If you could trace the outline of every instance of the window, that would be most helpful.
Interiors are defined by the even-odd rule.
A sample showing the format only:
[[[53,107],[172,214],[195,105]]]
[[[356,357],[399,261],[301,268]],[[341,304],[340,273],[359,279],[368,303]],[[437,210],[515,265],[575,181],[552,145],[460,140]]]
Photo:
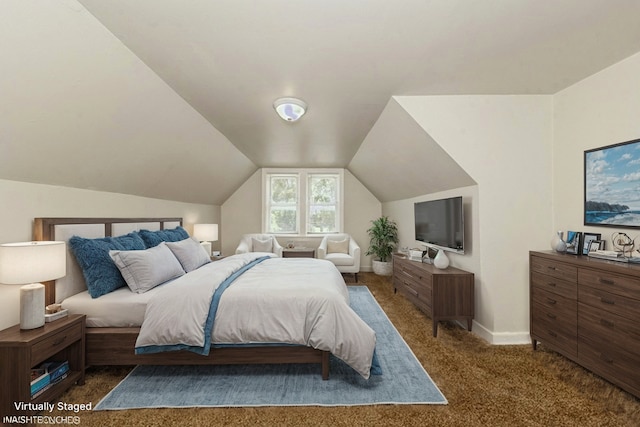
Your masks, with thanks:
[[[288,169],[263,169],[264,232],[276,234],[302,235],[336,233],[342,230],[343,171],[336,169],[329,170],[317,169],[292,170]]]

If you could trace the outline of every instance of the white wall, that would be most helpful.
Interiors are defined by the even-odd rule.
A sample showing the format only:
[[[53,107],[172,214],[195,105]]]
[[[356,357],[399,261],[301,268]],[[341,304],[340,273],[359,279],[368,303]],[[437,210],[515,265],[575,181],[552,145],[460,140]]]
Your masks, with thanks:
[[[0,211],[0,243],[27,241],[32,240],[32,230],[33,218],[42,217],[182,217],[185,229],[191,234],[195,222],[220,222],[220,206],[184,203],[126,195],[12,181],[0,180],[0,197],[3,207]],[[0,285],[0,330],[19,322],[19,286]],[[214,249],[219,248],[219,242],[215,242]]]
[[[459,96],[395,97],[398,101],[426,131],[478,184],[477,208],[478,226],[477,240],[473,242],[474,255],[479,252],[480,276],[477,280],[476,322],[481,324],[474,331],[492,343],[523,343],[529,340],[528,250],[549,248],[552,211],[551,203],[552,100],[551,96],[504,96],[466,95]]]
[[[583,225],[584,181],[584,151],[599,147],[640,138],[640,52],[556,94],[554,98],[554,167],[553,202],[555,207],[553,221],[554,230],[568,230],[601,233],[608,249],[612,249],[610,235],[615,231],[623,231],[633,238],[640,235],[638,230],[623,229],[606,227],[587,227]]]
[[[243,234],[250,233],[260,233],[262,225],[262,191],[261,170],[257,170],[222,206],[221,211],[223,226],[221,230],[223,254],[233,254]],[[382,211],[381,204],[349,171],[344,170],[344,232],[349,233],[359,244],[361,248],[361,271],[371,271],[371,258],[364,255],[368,247],[369,240],[366,231],[370,225],[370,221],[380,216]],[[318,247],[321,237],[298,237],[284,239],[280,237],[279,242],[284,245],[287,241],[291,240],[302,246]]]

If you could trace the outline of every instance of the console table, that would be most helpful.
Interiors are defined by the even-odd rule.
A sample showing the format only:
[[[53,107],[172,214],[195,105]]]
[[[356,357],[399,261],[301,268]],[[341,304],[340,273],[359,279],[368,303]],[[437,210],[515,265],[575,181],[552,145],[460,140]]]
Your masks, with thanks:
[[[315,248],[295,247],[293,248],[283,248],[283,258],[302,257],[315,258]]]
[[[411,260],[404,255],[393,254],[393,277],[394,293],[398,291],[402,294],[421,310],[431,317],[433,322],[433,337],[437,336],[437,330],[438,322],[442,320],[466,320],[468,331],[471,331],[474,314],[474,274],[456,268],[438,269],[433,265]]]
[[[547,251],[530,251],[530,333],[534,351],[539,342],[579,364],[634,395],[640,397],[640,326],[638,322],[640,315],[640,265],[631,264]]]

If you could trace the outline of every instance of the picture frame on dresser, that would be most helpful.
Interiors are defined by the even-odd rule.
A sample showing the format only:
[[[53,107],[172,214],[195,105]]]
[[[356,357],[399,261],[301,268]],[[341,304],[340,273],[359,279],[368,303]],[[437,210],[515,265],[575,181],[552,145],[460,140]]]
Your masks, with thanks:
[[[593,240],[590,242],[589,249],[589,253],[593,252],[597,252],[599,250],[604,250],[604,244],[605,242],[601,240]]]
[[[591,242],[594,241],[601,241],[601,234],[599,233],[590,233],[586,232],[583,234],[582,249],[582,254],[584,255],[588,255],[591,246]],[[604,250],[604,247],[600,248]]]
[[[566,253],[570,254],[579,255],[583,253],[582,236],[582,232],[568,231],[567,234],[566,244],[567,246]]]

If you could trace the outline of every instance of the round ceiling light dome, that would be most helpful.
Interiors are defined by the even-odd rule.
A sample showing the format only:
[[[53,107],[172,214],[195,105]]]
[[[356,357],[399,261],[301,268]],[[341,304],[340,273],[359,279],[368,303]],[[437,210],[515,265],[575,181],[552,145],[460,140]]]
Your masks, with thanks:
[[[307,109],[307,104],[303,101],[296,98],[286,97],[284,98],[279,98],[274,102],[273,106],[279,116],[285,121],[294,122],[301,118],[305,113]]]

